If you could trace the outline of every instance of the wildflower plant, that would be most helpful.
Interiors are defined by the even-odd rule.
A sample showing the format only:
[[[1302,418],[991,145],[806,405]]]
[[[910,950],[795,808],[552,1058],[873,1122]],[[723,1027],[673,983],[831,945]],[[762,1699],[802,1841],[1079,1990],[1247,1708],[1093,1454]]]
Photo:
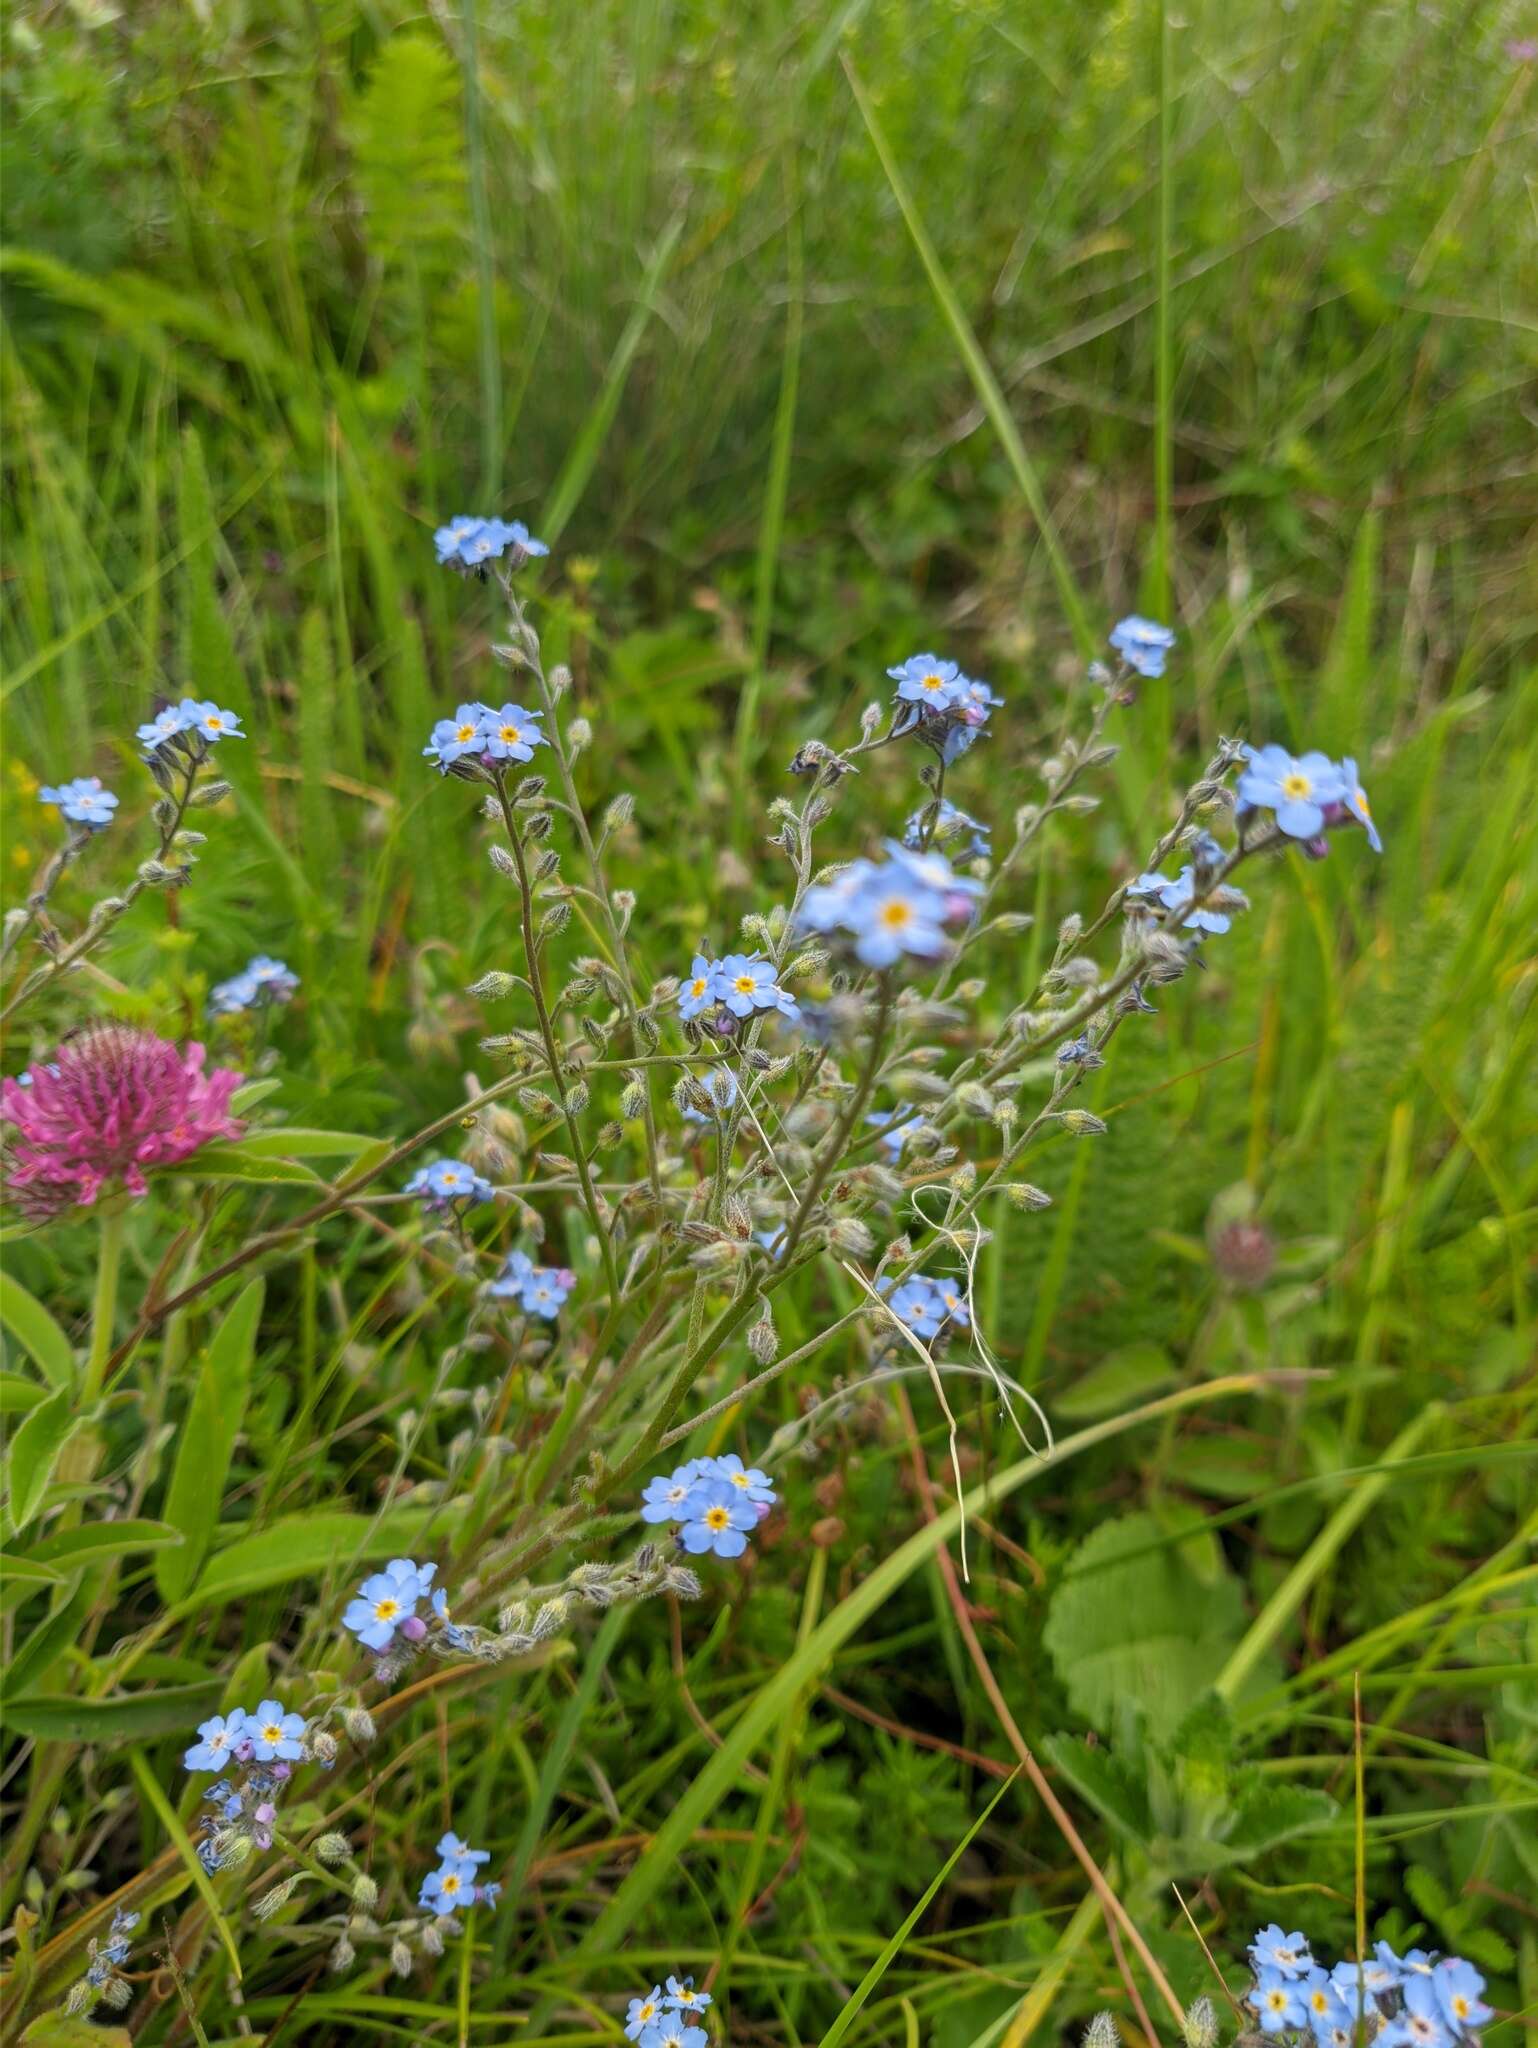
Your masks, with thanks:
[[[439,564],[504,601],[498,684],[445,710],[422,736],[423,799],[495,896],[470,999],[484,1006],[494,1079],[417,1132],[378,1135],[334,1185],[255,1182],[277,1210],[206,1264],[191,1226],[157,1262],[128,1336],[118,1339],[113,1291],[99,1293],[86,1390],[93,1401],[142,1343],[252,1266],[313,1254],[334,1219],[376,1227],[433,1290],[429,1313],[449,1331],[432,1401],[467,1425],[429,1457],[418,1417],[404,1420],[386,1497],[423,1516],[416,1554],[345,1556],[323,1602],[285,1623],[283,1700],[264,1674],[240,1705],[188,1719],[184,1766],[206,1784],[192,1833],[223,1911],[248,1911],[346,1971],[368,1950],[401,1977],[430,1966],[476,1908],[494,1906],[509,1852],[442,1835],[431,1868],[364,1870],[343,1824],[304,1834],[324,1780],[373,1769],[388,1720],[449,1672],[538,1663],[607,1609],[724,1601],[747,1573],[774,1570],[770,1516],[798,1513],[777,1435],[749,1462],[711,1434],[784,1374],[802,1386],[835,1336],[863,1339],[876,1383],[893,1359],[926,1372],[960,1464],[946,1376],[984,1376],[1033,1450],[1029,1394],[1000,1372],[974,1286],[992,1196],[1031,1212],[1046,1200],[1022,1175],[1031,1150],[1051,1138],[1107,1139],[1106,1123],[1073,1099],[1118,1032],[1195,968],[1247,907],[1233,876],[1293,843],[1318,856],[1345,829],[1377,835],[1353,765],[1226,740],[1097,913],[1064,918],[1035,981],[988,1030],[976,1024],[978,948],[1029,928],[1024,872],[1045,831],[1094,807],[1085,784],[1115,758],[1106,723],[1133,685],[1177,657],[1169,629],[1132,617],[1109,634],[1117,665],[1084,678],[1081,734],[1060,739],[1033,794],[985,820],[953,797],[1008,705],[989,685],[929,651],[896,661],[848,744],[803,743],[767,816],[784,887],[733,931],[701,932],[682,972],[653,979],[643,967],[615,843],[636,815],[628,794],[590,817],[577,772],[594,726],[573,708],[571,673],[549,666],[517,577],[547,551],[518,521],[450,520],[433,540]],[[8,1174],[18,1205],[50,1221],[107,1193],[133,1198],[154,1166],[195,1172],[201,1147],[240,1135],[235,1073],[145,1031],[101,1024],[4,1084]],[[219,748],[246,739],[233,712],[191,696],[138,726],[161,842],[134,887],[182,888],[193,856],[185,815],[224,793],[205,773]],[[706,2048],[710,1994],[672,1974],[631,2001],[623,2031],[643,2048]],[[75,966],[132,902],[132,887],[67,940],[50,922],[46,884],[7,938],[31,937],[46,958],[20,981],[13,1008]],[[1305,2033],[1311,1979],[1273,1944],[1256,1962],[1260,2030]],[[291,1000],[298,983],[282,961],[261,955],[212,990],[222,1020]],[[787,1350],[775,1315],[785,1288],[831,1276],[854,1305]],[[59,788],[69,861],[83,859],[111,806]],[[1413,2038],[1423,1993],[1402,1980],[1384,2019],[1388,2048]],[[883,753],[909,784],[895,809],[865,796],[864,769]],[[1439,2025],[1478,1985],[1435,1977]],[[101,1950],[98,1992],[115,2002],[119,1954]],[[197,1418],[203,1441],[219,1442],[216,1386]]]

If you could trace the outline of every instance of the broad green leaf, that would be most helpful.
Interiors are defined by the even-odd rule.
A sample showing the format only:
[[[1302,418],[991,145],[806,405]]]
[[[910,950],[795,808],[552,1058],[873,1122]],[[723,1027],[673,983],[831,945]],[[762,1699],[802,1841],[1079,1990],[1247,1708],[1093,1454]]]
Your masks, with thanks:
[[[1133,1344],[1108,1355],[1051,1402],[1054,1413],[1070,1421],[1093,1420],[1145,1400],[1176,1378],[1176,1367],[1161,1347],[1153,1343]]]
[[[1234,1858],[1248,1858],[1287,1838],[1330,1824],[1338,1812],[1335,1800],[1317,1789],[1283,1785],[1254,1773],[1237,1796],[1231,1818],[1219,1829],[1220,1839]]]
[[[185,1537],[166,1522],[141,1519],[125,1519],[90,1523],[50,1535],[29,1548],[24,1557],[35,1564],[72,1566],[98,1563],[105,1558],[181,1545]],[[0,1570],[11,1570],[14,1561],[9,1556],[0,1561]]]
[[[221,1604],[254,1592],[305,1578],[322,1578],[362,1563],[390,1557],[408,1549],[435,1511],[431,1509],[402,1509],[379,1519],[340,1512],[291,1516],[217,1551],[207,1564],[195,1589],[176,1606],[178,1616],[208,1605]]]
[[[1194,1568],[1191,1544],[1148,1549],[1167,1533],[1151,1514],[1135,1513],[1100,1526],[1072,1555],[1051,1602],[1043,1639],[1075,1711],[1104,1734],[1114,1729],[1119,1708],[1136,1702],[1153,1736],[1167,1735],[1216,1679],[1244,1629],[1241,1589],[1219,1560],[1206,1572]]]
[[[241,1151],[253,1158],[282,1158],[302,1160],[309,1158],[334,1158],[355,1159],[379,1142],[377,1138],[356,1133],[286,1126],[248,1133],[240,1142]]]
[[[30,1378],[22,1374],[0,1371],[0,1415],[27,1413],[46,1397],[46,1389]]]
[[[237,1143],[211,1143],[174,1168],[163,1169],[167,1173],[189,1174],[198,1178],[267,1184],[295,1183],[311,1187],[323,1185],[319,1175],[296,1161],[267,1156],[251,1151],[243,1140]]]
[[[127,2029],[119,2025],[102,2024],[91,2018],[55,2012],[35,2018],[20,2038],[22,2048],[132,2048],[132,2039]]]
[[[73,1351],[66,1334],[51,1314],[34,1296],[9,1274],[0,1272],[0,1322],[35,1360],[49,1381],[56,1387],[68,1387],[74,1379]]]
[[[242,1423],[249,1392],[252,1360],[264,1297],[264,1283],[259,1279],[248,1284],[229,1307],[207,1347],[181,1434],[164,1505],[165,1518],[186,1539],[180,1549],[163,1551],[155,1560],[155,1580],[163,1599],[171,1605],[184,1596],[194,1582],[213,1541],[235,1439]]]
[[[65,1575],[48,1565],[10,1554],[0,1553],[0,1614],[8,1613],[32,1595],[41,1587],[65,1584]]]
[[[5,1496],[10,1526],[17,1531],[26,1528],[41,1505],[54,1464],[77,1422],[71,1389],[61,1386],[27,1416],[15,1433],[5,1459]]]
[[[1142,1773],[1129,1770],[1114,1753],[1064,1733],[1045,1737],[1041,1747],[1065,1780],[1121,1834],[1145,1846],[1154,1832]]]
[[[199,1718],[216,1709],[223,1691],[223,1680],[213,1678],[204,1683],[100,1699],[61,1695],[27,1695],[6,1699],[5,1722],[9,1731],[46,1740],[96,1743],[153,1737],[194,1729]]]
[[[148,1762],[140,1750],[132,1748],[127,1754],[144,1799],[160,1819],[200,1894],[229,1957],[237,1982],[242,1980],[242,1972],[236,1943],[212,1885],[185,1830]]]
[[[259,1103],[278,1091],[283,1084],[276,1077],[247,1082],[233,1092],[230,1105],[231,1113],[236,1116],[243,1116]]]
[[[44,1616],[12,1656],[4,1675],[7,1692],[19,1695],[41,1680],[67,1646],[76,1640],[82,1621],[92,1605],[92,1589],[88,1581],[82,1581],[65,1605]]]

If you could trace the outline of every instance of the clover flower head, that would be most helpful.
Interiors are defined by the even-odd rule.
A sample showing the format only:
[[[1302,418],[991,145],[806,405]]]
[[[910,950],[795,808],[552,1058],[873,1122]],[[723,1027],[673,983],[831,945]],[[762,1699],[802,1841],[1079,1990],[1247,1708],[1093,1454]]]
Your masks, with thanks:
[[[911,656],[897,666],[888,669],[887,674],[898,685],[896,695],[900,701],[919,705],[929,712],[943,712],[961,704],[967,699],[970,686],[955,662],[944,660],[931,653],[919,653]]]
[[[1251,1960],[1257,1970],[1268,1969],[1279,1972],[1288,1979],[1301,1977],[1313,1964],[1307,1937],[1300,1931],[1285,1933],[1278,1923],[1271,1923],[1257,1934],[1248,1951]]]
[[[304,1742],[305,1718],[295,1711],[285,1711],[279,1702],[269,1699],[261,1702],[253,1713],[247,1716],[239,1736],[242,1744],[249,1742],[255,1759],[263,1763],[275,1760],[298,1761],[305,1756]]]
[[[241,1737],[248,1717],[241,1708],[233,1708],[227,1716],[215,1715],[198,1726],[199,1741],[185,1752],[183,1761],[186,1769],[197,1772],[223,1770],[230,1760]]]
[[[664,2009],[662,1988],[660,1984],[652,1987],[651,1991],[630,1999],[624,2027],[625,2036],[633,2042],[638,2042],[645,2029],[655,2020],[660,2017]]]
[[[680,1540],[685,1551],[697,1555],[709,1553],[725,1558],[735,1558],[746,1549],[746,1532],[754,1527],[758,1519],[755,1508],[731,1486],[719,1480],[706,1480],[694,1493],[690,1501],[691,1515],[681,1526]]]
[[[1238,811],[1241,816],[1255,809],[1270,809],[1280,830],[1288,837],[1310,842],[1324,832],[1327,808],[1345,801],[1346,785],[1342,770],[1323,753],[1313,751],[1296,758],[1276,744],[1248,752],[1247,765],[1237,784]]]
[[[1144,678],[1155,679],[1163,675],[1167,658],[1176,641],[1175,632],[1159,623],[1133,613],[1118,621],[1109,634],[1109,642],[1127,664]]]
[[[205,1047],[195,1042],[183,1050],[154,1034],[120,1023],[90,1027],[59,1048],[52,1060],[32,1067],[26,1088],[7,1078],[0,1090],[0,1119],[16,1127],[5,1160],[8,1189],[28,1213],[45,1219],[77,1203],[90,1206],[110,1181],[139,1196],[146,1191],[145,1169],[178,1165],[215,1138],[237,1138],[243,1126],[229,1112],[230,1099],[243,1078],[231,1068],[204,1073]]]
[[[531,761],[535,746],[551,744],[539,725],[543,713],[527,711],[513,703],[505,703],[497,710],[484,710],[481,725],[482,752],[493,760],[513,760],[521,763]]]
[[[44,786],[38,792],[39,800],[44,804],[56,807],[68,822],[84,826],[93,831],[99,831],[111,823],[119,802],[118,796],[106,789],[99,777],[81,777],[58,786]]]
[[[462,1162],[448,1159],[439,1159],[417,1170],[407,1182],[404,1193],[420,1197],[428,1208],[447,1208],[487,1201],[493,1198],[495,1191],[491,1183]]]
[[[1257,2011],[1261,2030],[1266,2033],[1277,2033],[1307,2025],[1307,2012],[1298,1985],[1280,1969],[1264,1966],[1257,1971],[1255,1987],[1247,1994],[1245,2002]]]
[[[1442,2017],[1457,2035],[1461,2035],[1488,2022],[1493,2016],[1492,2008],[1481,2000],[1486,1982],[1473,1965],[1460,1958],[1448,1957],[1438,1962],[1430,1978]]]
[[[342,1615],[342,1626],[355,1635],[364,1646],[378,1653],[387,1650],[396,1635],[414,1621],[417,1603],[427,1597],[437,1570],[434,1563],[418,1566],[412,1559],[400,1558],[391,1561],[384,1570],[365,1579]]]

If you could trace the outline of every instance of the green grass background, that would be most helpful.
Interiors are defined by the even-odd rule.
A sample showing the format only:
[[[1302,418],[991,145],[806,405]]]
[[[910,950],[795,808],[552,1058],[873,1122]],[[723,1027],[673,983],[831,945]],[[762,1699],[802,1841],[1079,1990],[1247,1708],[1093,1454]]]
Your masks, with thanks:
[[[538,610],[596,734],[582,768],[592,799],[636,793],[622,864],[651,974],[771,900],[761,817],[801,738],[849,736],[890,660],[934,644],[1008,697],[991,749],[957,771],[956,797],[1002,829],[1077,706],[1083,653],[1134,605],[1179,626],[1178,659],[1125,713],[1101,811],[1049,835],[1029,899],[1036,933],[990,955],[983,1013],[996,1017],[1034,980],[1044,935],[1126,872],[1220,732],[1355,753],[1388,842],[1258,876],[1253,913],[1118,1046],[1096,1096],[1109,1136],[1041,1159],[1053,1210],[999,1215],[982,1282],[999,1356],[1071,1427],[1180,1381],[1281,1364],[1328,1375],[1140,1428],[1016,1496],[971,1547],[977,1625],[1002,1690],[1183,1994],[1208,1981],[1171,1877],[1230,1974],[1251,1928],[1274,1917],[1349,1947],[1357,1882],[1350,1679],[1362,1670],[1368,1928],[1477,1956],[1508,2011],[1538,2003],[1532,1472],[1538,724],[1534,647],[1535,73],[1516,6],[1121,6],[591,4],[299,2],[12,8],[5,32],[5,887],[14,901],[48,832],[32,784],[91,771],[133,788],[127,734],[160,692],[214,695],[247,717],[235,796],[172,923],[152,899],[46,1025],[64,1030],[92,1000],[185,1032],[208,985],[260,949],[286,955],[305,989],[274,1035],[289,1122],[395,1134],[452,1105],[489,1018],[463,988],[513,950],[465,805],[419,758],[430,719],[489,686],[490,609],[432,566],[430,527],[450,512],[495,508],[555,542]],[[899,1421],[855,1410],[790,1474],[788,1531],[752,1574],[685,1616],[678,1668],[660,1612],[613,1620],[569,1657],[410,1719],[366,1827],[377,1862],[410,1861],[454,1818],[520,1875],[514,1902],[428,1985],[369,1968],[333,1984],[253,1941],[243,2009],[288,2040],[613,2040],[617,1994],[716,1957],[733,2041],[817,2042],[992,1795],[986,1772],[929,1741],[1009,1759],[931,1559],[918,1559],[820,1671],[795,1654],[920,1524]],[[451,1330],[400,1315],[409,1276],[359,1231],[276,1273],[224,1524],[377,1504]],[[1125,1998],[1104,1924],[1052,1821],[1017,1782],[967,1845],[845,2038],[1020,2048]],[[1337,1819],[1280,1847],[1216,1858],[1236,1787],[1138,1753],[1125,1708],[1185,1632],[1187,1612],[1211,1617],[1213,1677],[1261,1615],[1275,1622],[1225,1767],[1336,1797]],[[166,1843],[119,1749],[41,1745],[5,1787],[25,1848],[7,1882],[52,1933]],[[1093,1628],[1071,1597],[1076,1546],[1135,1512],[1186,1543],[1166,1636],[1083,1679]],[[285,1641],[321,1583],[274,1588],[173,1628],[138,1676],[180,1683]],[[116,1420],[126,1492],[155,1511],[208,1315],[147,1361]],[[156,1594],[143,1562],[98,1587],[80,1644],[30,1660],[47,1692],[107,1691]],[[1225,1293],[1202,1241],[1211,1202],[1245,1180],[1283,1256],[1260,1297]],[[64,1229],[6,1244],[8,1264],[73,1330],[89,1304],[92,1234]],[[1141,1842],[1086,1790],[1091,1727],[1154,1801]],[[833,830],[900,818],[912,792],[883,756]],[[718,1734],[775,1717],[716,1778],[678,1674]],[[235,2031],[217,1947],[195,1983],[210,2041]],[[963,1416],[976,1477],[1012,1453],[981,1400]],[[793,1384],[735,1426],[743,1450],[799,1409]],[[781,1321],[802,1342],[837,1302],[816,1286]],[[167,1226],[141,1210],[128,1256],[148,1274]],[[690,1785],[699,1809],[620,1879]],[[280,1197],[246,1193],[224,1227],[249,1230]],[[424,1475],[463,1416],[431,1417]],[[170,2000],[143,2038],[188,2039]],[[38,1610],[7,1620],[20,1655]]]

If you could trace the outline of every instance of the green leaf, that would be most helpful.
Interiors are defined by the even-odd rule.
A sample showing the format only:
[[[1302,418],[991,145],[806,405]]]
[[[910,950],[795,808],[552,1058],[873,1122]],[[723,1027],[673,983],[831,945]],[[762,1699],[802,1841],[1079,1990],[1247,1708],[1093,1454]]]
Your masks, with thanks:
[[[77,1424],[70,1388],[61,1386],[26,1417],[15,1433],[5,1459],[5,1496],[10,1526],[17,1531],[25,1528],[40,1508],[56,1459]]]
[[[1287,1838],[1328,1825],[1336,1817],[1337,1803],[1322,1791],[1278,1784],[1273,1780],[1260,1778],[1258,1773],[1238,1791],[1231,1818],[1219,1829],[1219,1838],[1232,1857],[1249,1857]]]
[[[242,1980],[242,1974],[237,1947],[217,1896],[191,1842],[151,1768],[140,1750],[130,1749],[129,1760],[143,1797],[160,1819],[202,1897],[229,1957],[237,1983]]]
[[[1093,1420],[1145,1400],[1176,1377],[1176,1368],[1164,1350],[1155,1343],[1132,1344],[1107,1356],[1051,1403],[1055,1413],[1069,1420]]]
[[[0,1415],[27,1413],[44,1399],[46,1390],[38,1385],[36,1381],[22,1374],[0,1371]]]
[[[968,1829],[901,1925],[884,1946],[822,2039],[820,2048],[837,2048],[884,1974],[960,1859],[1019,1776],[1017,1770],[999,1786],[992,1799]]]
[[[233,1092],[230,1104],[231,1114],[242,1117],[258,1104],[280,1090],[282,1083],[277,1077],[247,1082]]]
[[[66,1604],[43,1618],[12,1656],[5,1674],[5,1683],[10,1692],[20,1695],[41,1678],[78,1634],[83,1620],[91,1607],[93,1595],[90,1583],[82,1580]]]
[[[72,1566],[95,1563],[111,1557],[181,1545],[185,1539],[179,1531],[165,1522],[143,1519],[94,1522],[50,1535],[29,1548],[24,1559],[38,1564]],[[9,1571],[17,1561],[8,1556],[0,1561],[0,1570]]]
[[[322,1578],[370,1560],[386,1559],[408,1549],[435,1512],[431,1508],[397,1510],[380,1519],[340,1512],[287,1517],[218,1551],[207,1564],[195,1589],[176,1606],[177,1616],[306,1577]]]
[[[296,1161],[270,1157],[251,1150],[247,1141],[236,1143],[212,1143],[204,1146],[189,1159],[174,1167],[163,1169],[167,1173],[190,1174],[201,1179],[270,1184],[294,1183],[312,1187],[323,1185],[319,1175]]]
[[[84,2016],[53,2012],[35,2019],[20,2038],[21,2048],[132,2048],[131,2036],[125,2027],[100,2023]]]
[[[246,1286],[226,1312],[207,1347],[181,1435],[164,1505],[165,1518],[185,1539],[179,1550],[162,1552],[155,1560],[156,1585],[168,1605],[182,1598],[194,1582],[213,1541],[235,1440],[243,1419],[249,1393],[252,1361],[264,1296],[264,1284],[259,1278]]]
[[[65,1584],[65,1576],[51,1566],[12,1554],[0,1553],[0,1614],[8,1613],[34,1594],[41,1587]]]
[[[159,1736],[194,1728],[200,1716],[214,1709],[222,1696],[223,1680],[213,1678],[204,1683],[100,1699],[41,1694],[7,1698],[5,1712],[7,1730],[43,1740],[97,1743]]]
[[[1075,1711],[1104,1734],[1115,1726],[1118,1708],[1133,1702],[1141,1708],[1151,1735],[1166,1736],[1216,1679],[1243,1631],[1244,1615],[1241,1590],[1218,1557],[1205,1572],[1193,1568],[1191,1544],[1164,1545],[1165,1530],[1151,1514],[1136,1513],[1103,1525],[1079,1546],[1053,1596],[1043,1638]]]
[[[68,1387],[74,1379],[74,1356],[68,1337],[49,1311],[15,1279],[0,1271],[0,1322],[35,1360],[48,1380],[56,1387]]]
[[[1116,1754],[1105,1748],[1092,1748],[1082,1740],[1062,1733],[1045,1737],[1042,1747],[1059,1772],[1100,1815],[1123,1835],[1144,1846],[1152,1837],[1153,1824],[1141,1775],[1133,1773]]]
[[[239,1149],[251,1157],[299,1159],[314,1158],[357,1158],[378,1143],[378,1138],[355,1133],[300,1127],[283,1126],[247,1134],[241,1141]]]

